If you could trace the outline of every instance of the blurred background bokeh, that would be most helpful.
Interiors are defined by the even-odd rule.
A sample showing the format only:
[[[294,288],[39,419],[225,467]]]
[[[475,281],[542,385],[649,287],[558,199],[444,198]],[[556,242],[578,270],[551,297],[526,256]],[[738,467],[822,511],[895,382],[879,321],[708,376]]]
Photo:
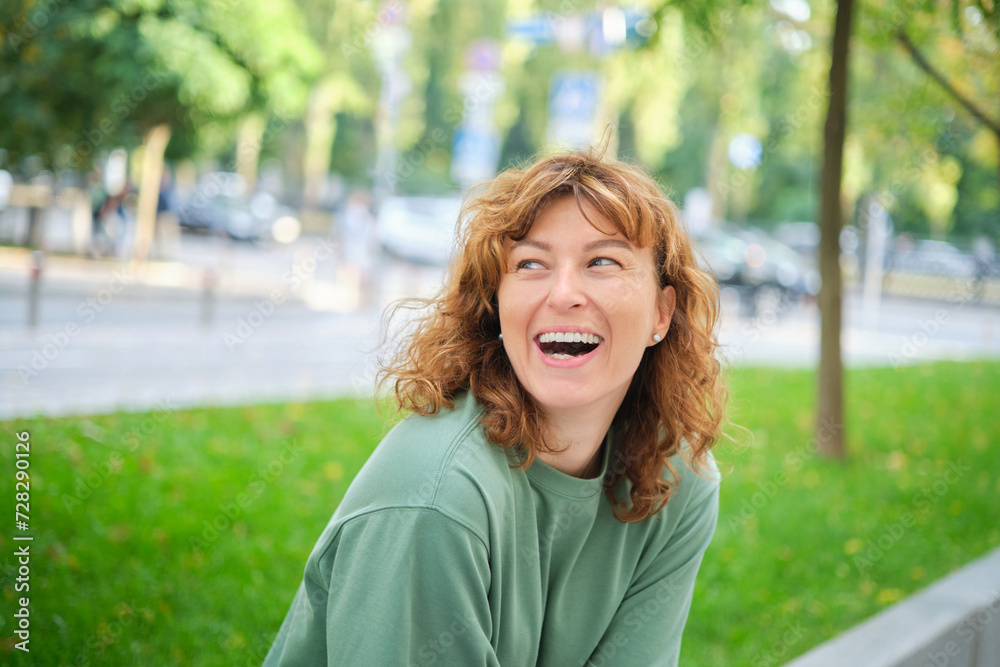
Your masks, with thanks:
[[[66,598],[71,609],[40,616],[39,627],[68,642],[97,637],[100,646],[49,652],[53,663],[112,656],[142,664],[225,664],[229,648],[251,663],[266,651],[313,539],[380,433],[373,402],[303,403],[343,395],[370,397],[374,388],[381,313],[395,299],[433,294],[447,266],[462,198],[477,184],[547,152],[594,147],[648,169],[673,199],[721,289],[723,358],[733,374],[733,420],[748,427],[756,440],[727,454],[738,467],[728,483],[718,537],[706,559],[707,597],[693,613],[735,619],[729,628],[694,622],[692,664],[778,664],[1000,543],[991,501],[1000,491],[992,447],[1000,434],[990,398],[1000,385],[1000,15],[996,3],[978,0],[870,1],[855,5],[848,62],[830,57],[838,3],[828,0],[410,0],[5,0],[0,17],[0,418],[34,433],[49,463],[38,462],[40,512],[51,521],[40,599]],[[820,188],[831,73],[849,69],[838,235],[844,301],[839,341],[849,373],[846,380],[847,468],[816,457],[815,367],[820,356]],[[864,568],[856,557],[959,454],[979,461],[977,471],[940,494],[898,551]],[[270,495],[230,518],[228,504],[259,471]],[[776,653],[784,617],[809,616],[809,639]],[[262,472],[286,437],[308,452],[273,475]],[[119,584],[100,561],[106,547],[152,558],[124,557]],[[252,600],[238,614],[217,604],[222,590]],[[169,577],[149,567],[158,557],[172,563]],[[772,486],[763,507],[740,505]],[[786,454],[803,457],[801,468],[788,472]],[[271,585],[271,566],[281,561],[280,585]],[[809,564],[828,567],[821,584]]]
[[[695,3],[415,2],[209,1],[186,3],[122,2],[11,2],[4,37],[0,142],[0,238],[5,244],[87,256],[184,260],[188,234],[218,235],[262,247],[294,242],[299,234],[333,234],[356,265],[383,248],[411,260],[444,261],[443,241],[454,222],[448,202],[499,170],[549,150],[596,145],[609,125],[608,153],[646,165],[685,207],[690,225],[719,260],[722,281],[773,283],[782,289],[814,293],[817,286],[807,270],[790,265],[809,261],[816,241],[817,190],[832,5],[801,0]],[[852,277],[861,271],[870,239],[851,224],[861,207],[882,206],[889,238],[876,243],[884,268],[959,278],[979,276],[991,259],[999,230],[996,19],[976,3],[865,4],[858,17],[852,63],[850,131],[845,148],[845,251]],[[767,279],[748,275],[775,254],[779,255]],[[363,208],[372,216],[372,243],[358,239],[367,235]],[[756,234],[775,252],[757,252]],[[946,77],[939,85],[921,64]]]
[[[809,363],[815,356],[819,185],[835,5],[828,2],[540,2],[525,0],[400,2],[284,0],[22,2],[5,2],[0,83],[0,293],[3,327],[65,328],[68,321],[99,328],[118,320],[196,335],[244,340],[284,318],[329,323],[328,313],[360,315],[353,332],[372,332],[378,312],[395,297],[433,292],[449,257],[458,208],[469,188],[508,167],[550,151],[596,146],[650,170],[683,209],[686,221],[723,289],[729,356]],[[1000,348],[990,307],[1000,303],[995,247],[1000,231],[998,18],[991,4],[944,1],[925,3],[866,3],[856,12],[850,61],[849,120],[843,158],[841,258],[846,293],[846,323],[861,333],[847,357],[881,361],[992,354]],[[918,347],[900,348],[933,310],[927,299],[970,305]],[[25,408],[45,402],[8,363],[3,384]],[[338,368],[338,381],[305,376],[299,384],[340,390],[363,371]],[[97,308],[79,305],[107,286],[123,262],[130,272]],[[108,362],[97,353],[70,366],[101,368]],[[71,358],[88,335],[71,344],[54,344]],[[66,363],[54,358],[37,361],[48,369]]]

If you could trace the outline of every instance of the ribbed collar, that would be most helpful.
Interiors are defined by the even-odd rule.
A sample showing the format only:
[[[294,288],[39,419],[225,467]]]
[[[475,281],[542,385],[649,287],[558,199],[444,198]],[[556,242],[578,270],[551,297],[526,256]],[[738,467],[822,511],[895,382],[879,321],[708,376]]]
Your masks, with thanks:
[[[583,479],[571,476],[558,470],[536,457],[532,464],[526,472],[532,485],[542,487],[547,490],[573,499],[587,499],[595,497],[603,491],[604,481],[608,468],[613,440],[610,428],[602,444],[602,462],[599,474],[593,479]]]

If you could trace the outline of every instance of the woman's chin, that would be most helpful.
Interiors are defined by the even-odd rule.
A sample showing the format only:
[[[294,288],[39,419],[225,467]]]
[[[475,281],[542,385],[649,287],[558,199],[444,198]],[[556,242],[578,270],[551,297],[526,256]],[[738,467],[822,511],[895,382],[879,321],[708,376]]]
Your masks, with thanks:
[[[582,384],[578,382],[559,381],[553,382],[536,383],[530,392],[535,401],[547,412],[580,409],[598,409],[603,401],[616,402],[616,409],[622,398],[617,392],[609,392],[607,384],[602,383],[592,384]]]

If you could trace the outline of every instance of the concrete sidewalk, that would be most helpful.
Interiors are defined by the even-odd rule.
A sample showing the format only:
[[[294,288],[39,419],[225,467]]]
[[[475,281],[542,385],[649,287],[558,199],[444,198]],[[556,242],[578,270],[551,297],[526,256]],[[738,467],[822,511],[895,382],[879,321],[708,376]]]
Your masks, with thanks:
[[[839,667],[852,666],[877,667],[998,667],[1000,661],[1000,599],[1000,548],[989,553],[788,663],[784,667]]]
[[[214,265],[209,256],[185,262],[150,262],[140,267],[121,261],[52,256],[45,258],[37,327],[27,328],[30,253],[21,249],[0,248],[0,419],[33,415],[58,415],[284,400],[299,400],[372,392],[375,365],[371,353],[378,339],[379,319],[376,308],[361,308],[356,286],[338,278],[335,258],[315,254],[324,247],[321,240],[307,241],[276,256],[266,257],[250,248]],[[215,276],[206,292],[205,278]]]
[[[189,253],[187,262],[151,262],[140,268],[126,262],[47,256],[41,287],[39,325],[31,330],[26,324],[30,253],[21,249],[0,248],[0,419],[41,415],[50,416],[264,401],[301,400],[372,392],[377,365],[374,353],[383,307],[401,296],[429,296],[438,286],[442,270],[389,262],[380,267],[376,297],[363,307],[356,282],[334,256],[323,258],[323,239],[304,239],[295,247],[276,249],[238,248],[227,253]],[[885,299],[881,321],[876,329],[862,327],[858,302],[849,295],[845,306],[844,355],[847,364],[888,366],[940,359],[1000,358],[1000,309],[972,304]],[[737,316],[739,308],[724,297],[720,338],[725,358],[732,364],[814,367],[818,358],[818,318],[814,304],[796,305],[752,319]],[[204,323],[206,270],[218,276],[211,293],[211,318]]]

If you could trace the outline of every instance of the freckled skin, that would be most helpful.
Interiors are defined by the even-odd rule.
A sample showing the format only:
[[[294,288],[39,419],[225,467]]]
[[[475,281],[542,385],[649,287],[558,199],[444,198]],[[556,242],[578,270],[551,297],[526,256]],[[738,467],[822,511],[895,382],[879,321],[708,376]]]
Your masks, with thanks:
[[[673,287],[659,288],[655,273],[652,249],[635,246],[594,210],[588,208],[587,215],[600,229],[593,227],[583,215],[574,197],[561,198],[540,212],[525,238],[508,244],[510,262],[500,282],[497,295],[504,347],[520,382],[548,416],[566,417],[593,415],[595,411],[612,416],[623,399],[646,347],[654,344],[652,334],[666,335],[674,305]],[[560,324],[602,336],[603,342],[588,362],[576,368],[552,368],[540,355],[534,339],[538,334]]]

